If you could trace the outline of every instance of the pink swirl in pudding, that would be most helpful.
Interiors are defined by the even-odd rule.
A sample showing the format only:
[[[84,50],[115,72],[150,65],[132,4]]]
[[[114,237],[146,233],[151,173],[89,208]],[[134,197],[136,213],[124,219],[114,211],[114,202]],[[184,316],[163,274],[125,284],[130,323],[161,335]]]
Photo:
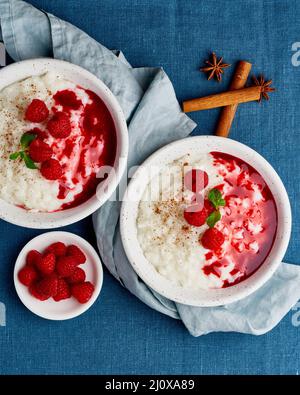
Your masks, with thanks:
[[[229,283],[228,281],[224,281],[223,287],[235,284],[245,279],[255,272],[262,264],[271,250],[275,237],[277,226],[277,212],[274,198],[269,188],[260,174],[251,166],[242,160],[227,154],[216,152],[211,153],[214,159],[213,164],[216,168],[219,175],[223,178],[223,182],[216,187],[220,190],[226,202],[225,207],[220,208],[222,216],[221,220],[217,222],[216,227],[224,236],[225,240],[219,251],[211,251],[206,254],[207,265],[204,266],[203,270],[206,275],[212,273],[216,276],[220,276],[220,268],[228,266],[230,262],[234,262],[234,267],[230,273],[235,279]]]
[[[84,106],[73,91],[69,90],[65,90],[55,93],[54,98],[55,104],[52,109],[54,113],[61,107],[66,112],[72,115],[72,112],[79,112],[80,116],[79,127],[76,128],[76,119],[73,131],[69,137],[64,141],[60,139],[56,140],[52,140],[50,145],[53,150],[56,159],[63,163],[63,175],[59,180],[59,188],[58,199],[65,199],[70,190],[75,189],[78,184],[83,186],[82,191],[76,195],[72,202],[64,204],[61,209],[73,207],[85,201],[94,194],[97,186],[100,180],[95,177],[101,166],[113,166],[116,152],[116,134],[113,120],[107,108],[101,99],[93,92],[89,90],[84,90],[89,98],[88,104]]]

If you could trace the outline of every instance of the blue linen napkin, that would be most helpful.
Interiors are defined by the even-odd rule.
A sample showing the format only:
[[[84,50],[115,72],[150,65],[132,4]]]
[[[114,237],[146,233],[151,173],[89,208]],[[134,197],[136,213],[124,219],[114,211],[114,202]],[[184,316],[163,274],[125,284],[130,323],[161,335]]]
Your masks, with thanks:
[[[122,53],[109,50],[75,27],[51,15],[38,10],[27,3],[17,0],[0,0],[0,15],[1,27],[0,32],[10,56],[16,61],[30,58],[50,56],[77,64],[89,70],[104,82],[117,97],[128,121],[130,145],[128,168],[139,164],[158,148],[172,141],[188,136],[196,125],[180,109],[172,85],[164,71],[159,68],[132,68]],[[300,266],[282,264],[272,278],[261,289],[241,301],[224,306],[212,308],[198,308],[175,303],[161,296],[148,287],[137,275],[126,258],[121,241],[118,223],[120,202],[108,202],[92,217],[102,260],[113,276],[132,293],[149,306],[174,318],[181,319],[191,334],[197,336],[216,331],[233,331],[258,335],[271,330],[284,316],[300,298]]]

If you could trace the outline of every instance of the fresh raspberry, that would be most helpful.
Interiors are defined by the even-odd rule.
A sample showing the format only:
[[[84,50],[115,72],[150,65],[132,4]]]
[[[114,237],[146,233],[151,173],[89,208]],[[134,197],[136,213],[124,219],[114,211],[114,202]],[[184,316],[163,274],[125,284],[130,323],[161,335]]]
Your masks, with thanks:
[[[36,287],[36,291],[37,289],[38,293],[44,295],[48,297],[54,296],[57,294],[58,290],[58,279],[57,275],[53,274],[52,275],[44,278],[38,282],[37,281]]]
[[[205,199],[204,202],[204,206],[208,212],[208,216],[209,215],[214,211],[215,211],[215,209],[211,202],[207,199]]]
[[[225,240],[224,236],[218,229],[214,228],[209,228],[209,229],[205,231],[201,239],[201,242],[204,248],[209,249],[214,251],[218,251],[224,242]]]
[[[60,257],[64,256],[66,255],[66,251],[67,249],[65,244],[61,242],[56,242],[50,245],[46,248],[45,252],[49,253],[53,253],[57,258]]]
[[[37,137],[38,138],[42,140],[46,139],[48,136],[46,132],[36,127],[26,133],[33,134],[35,134]]]
[[[90,282],[84,282],[84,283],[72,285],[72,294],[78,301],[78,302],[83,304],[89,301],[94,291],[94,285]]]
[[[58,259],[56,267],[57,273],[62,277],[70,277],[74,272],[77,266],[77,262],[76,261],[73,257],[69,256],[65,256]]]
[[[42,258],[42,254],[36,250],[33,250],[29,251],[26,257],[26,265],[29,266],[37,266],[38,264],[38,262],[40,262]]]
[[[54,159],[50,159],[42,163],[40,171],[41,171],[42,176],[48,180],[56,180],[62,177],[63,173],[62,167],[58,161]]]
[[[31,122],[38,123],[45,121],[46,119],[49,115],[49,111],[46,105],[43,101],[38,99],[34,99],[30,104],[27,109],[25,115],[25,119]]]
[[[30,292],[32,296],[41,301],[45,301],[45,300],[49,299],[49,297],[41,293],[37,286],[38,286],[38,283],[36,282],[29,287],[29,292]]]
[[[85,255],[80,248],[75,245],[70,245],[67,247],[67,251],[66,255],[69,256],[73,256],[76,261],[78,265],[86,262],[86,257]]]
[[[184,212],[184,217],[188,224],[198,227],[202,226],[205,223],[208,216],[208,211],[204,206],[201,210],[198,205],[192,205],[187,208]]]
[[[184,181],[185,187],[195,193],[200,191],[204,189],[208,184],[209,180],[208,175],[205,171],[198,169],[192,169],[185,174]]]
[[[56,259],[54,254],[52,253],[46,253],[42,258],[37,264],[37,267],[41,274],[45,275],[45,276],[49,275],[53,273],[55,269]]]
[[[57,292],[55,296],[53,296],[53,299],[57,302],[61,300],[67,299],[71,297],[71,291],[69,286],[66,281],[62,278],[60,278],[59,280],[58,278],[58,283]]]
[[[37,278],[38,277],[37,273],[33,267],[31,266],[25,266],[19,271],[18,276],[19,280],[22,284],[26,286],[30,286]]]
[[[65,113],[61,112],[58,112],[54,114],[54,115],[49,121],[47,125],[47,128],[49,132],[53,137],[58,138],[65,138],[69,136],[71,132],[71,125],[69,117]]]
[[[50,159],[53,153],[53,152],[49,145],[44,142],[41,139],[37,138],[36,139],[32,141],[29,147],[29,154],[31,158],[34,162],[44,162]]]
[[[85,282],[86,276],[84,270],[78,267],[77,267],[74,272],[71,276],[67,278],[68,283],[71,284],[77,284]]]

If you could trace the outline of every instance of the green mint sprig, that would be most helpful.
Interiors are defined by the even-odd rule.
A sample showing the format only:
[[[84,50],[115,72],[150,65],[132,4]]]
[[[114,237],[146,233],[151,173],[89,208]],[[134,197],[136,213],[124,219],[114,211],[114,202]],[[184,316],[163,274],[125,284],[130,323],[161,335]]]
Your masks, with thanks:
[[[226,203],[222,196],[221,192],[216,188],[215,188],[210,191],[208,195],[208,199],[214,207],[215,210],[209,215],[206,221],[207,225],[211,228],[213,228],[217,222],[222,218],[219,208],[226,205]]]
[[[225,201],[222,197],[222,195],[219,189],[215,188],[209,192],[208,197],[209,200],[215,208],[216,210],[219,209],[220,206],[225,206],[226,202]]]
[[[19,151],[12,153],[9,158],[12,160],[17,160],[15,159],[21,158],[24,162],[27,168],[32,169],[38,169],[38,168],[32,160],[28,154],[28,148],[30,144],[37,136],[36,134],[26,133],[24,133],[21,138],[20,140],[20,144],[22,149]]]
[[[36,139],[37,135],[36,134],[28,133],[24,133],[21,138],[20,141],[21,147],[25,150],[27,149],[32,141]]]
[[[206,222],[209,227],[212,228],[213,228],[216,223],[221,219],[221,214],[219,210],[215,211],[213,211],[208,217]]]

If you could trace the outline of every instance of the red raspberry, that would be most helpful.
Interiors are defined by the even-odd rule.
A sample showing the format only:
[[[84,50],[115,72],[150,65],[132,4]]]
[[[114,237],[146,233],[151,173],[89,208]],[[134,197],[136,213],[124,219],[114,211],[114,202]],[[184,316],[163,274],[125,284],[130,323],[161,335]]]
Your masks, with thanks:
[[[77,267],[74,272],[71,276],[67,278],[68,283],[71,284],[76,284],[85,282],[86,276],[84,270],[78,267]]]
[[[92,283],[88,282],[84,282],[84,283],[72,285],[72,294],[78,301],[78,302],[83,304],[89,301],[94,291],[94,286]]]
[[[77,262],[76,261],[73,257],[69,256],[65,256],[58,259],[56,267],[57,273],[62,277],[70,277],[74,272],[77,266]]]
[[[41,274],[42,274],[46,276],[51,274],[54,272],[55,268],[56,259],[54,254],[52,253],[46,253],[42,258],[37,264],[37,267]]]
[[[75,245],[69,245],[67,249],[67,256],[71,256],[75,258],[73,259],[76,259],[77,265],[82,264],[86,262],[86,257],[85,255],[80,248]]]
[[[48,299],[49,297],[41,293],[37,286],[39,284],[37,283],[33,283],[29,288],[29,292],[30,292],[32,296],[41,301],[44,301]]]
[[[50,276],[46,277],[39,281],[36,285],[36,289],[38,293],[44,295],[48,297],[54,296],[57,294],[58,290],[58,279],[57,275],[53,274]]]
[[[29,154],[31,158],[34,162],[44,162],[50,159],[53,153],[53,152],[49,145],[42,141],[42,140],[38,138],[34,140],[30,143],[29,150]]]
[[[66,255],[66,251],[67,249],[65,244],[61,242],[55,242],[47,247],[45,251],[47,253],[52,253],[58,258]]]
[[[38,262],[42,259],[42,254],[36,250],[33,250],[29,251],[26,257],[26,265],[31,266],[37,266]]]
[[[34,99],[30,104],[27,109],[25,115],[25,119],[31,122],[38,123],[43,122],[49,115],[49,111],[46,105],[43,101],[38,99]]]
[[[205,231],[201,239],[202,244],[204,248],[209,249],[214,251],[218,251],[224,242],[225,240],[224,236],[218,229],[214,228],[209,228],[209,229]]]
[[[71,125],[69,117],[65,113],[61,112],[58,112],[54,114],[54,115],[49,121],[47,125],[47,128],[49,132],[53,137],[58,138],[65,138],[69,136],[71,132]]]
[[[204,189],[208,184],[209,180],[208,175],[205,171],[198,169],[192,169],[185,174],[184,181],[186,188],[194,192],[195,193],[200,191]]]
[[[41,169],[40,169],[42,176],[48,180],[56,180],[62,177],[63,173],[62,167],[58,161],[54,159],[50,159],[42,163]]]
[[[19,271],[18,276],[19,280],[22,284],[26,286],[30,286],[37,278],[38,276],[35,270],[32,266],[25,266]]]
[[[204,206],[201,210],[198,205],[192,205],[187,208],[184,212],[184,217],[185,219],[190,225],[198,227],[202,226],[205,223],[208,216],[208,211]],[[199,210],[197,211],[194,210]]]
[[[33,134],[35,134],[37,137],[38,138],[42,140],[46,139],[48,136],[46,132],[36,127],[26,133]]]
[[[208,215],[212,213],[212,212],[216,210],[215,209],[214,207],[208,199],[205,199],[204,202],[204,206],[207,210],[208,211]]]
[[[53,296],[53,299],[57,302],[61,300],[67,299],[71,297],[71,291],[69,286],[66,281],[62,278],[61,278],[59,279],[58,280],[58,285],[57,292],[55,296]]]

